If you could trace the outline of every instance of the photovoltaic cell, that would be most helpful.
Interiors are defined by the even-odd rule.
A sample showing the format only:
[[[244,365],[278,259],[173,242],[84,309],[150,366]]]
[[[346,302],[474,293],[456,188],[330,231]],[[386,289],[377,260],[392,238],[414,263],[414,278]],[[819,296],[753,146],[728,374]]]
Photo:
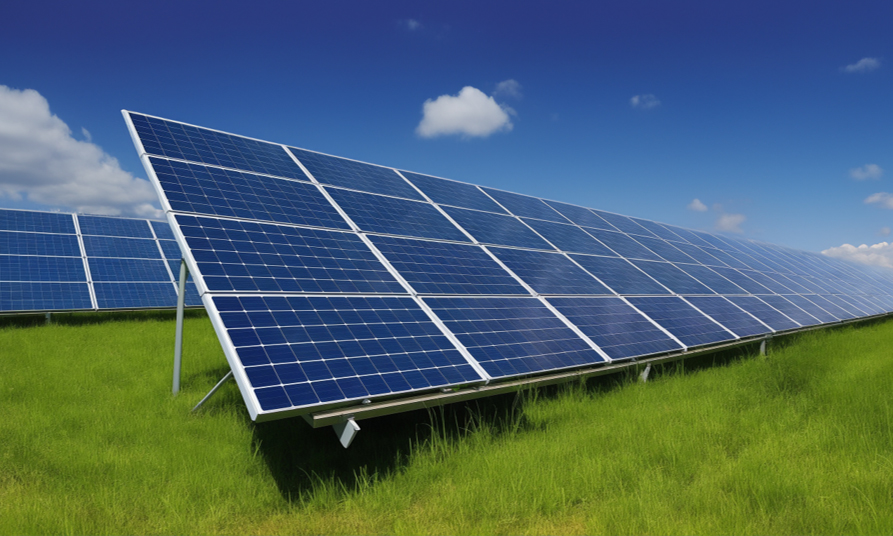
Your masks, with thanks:
[[[30,232],[56,233],[63,234],[75,234],[76,230],[71,214],[51,213],[14,210],[0,210],[0,230]]]
[[[621,232],[631,234],[657,238],[657,236],[628,217],[592,209],[593,212],[610,223]]]
[[[798,328],[800,324],[796,322],[757,297],[739,296],[729,296],[727,299],[757,318],[775,331],[781,331]]]
[[[631,237],[623,233],[599,230],[588,230],[586,231],[608,247],[618,255],[622,257],[633,259],[661,260],[661,258],[636,241]]]
[[[773,295],[760,296],[760,299],[798,323],[802,326],[810,326],[822,323],[813,316],[794,304],[783,296]]]
[[[706,297],[687,297],[686,300],[703,312],[739,336],[744,337],[768,333],[772,330],[758,320],[721,296]]]
[[[562,251],[598,255],[615,256],[613,252],[577,226],[556,223],[535,219],[523,218],[523,221],[541,236],[551,243],[558,249]]]
[[[506,213],[501,207],[476,186],[455,181],[433,177],[405,171],[400,172],[435,203],[498,213]]]
[[[83,262],[80,258],[66,257],[20,256],[5,256],[0,256],[0,281],[30,281],[65,282],[86,281],[86,274]]]
[[[690,264],[680,264],[674,265],[678,268],[682,270],[709,288],[715,293],[720,294],[746,294],[747,292],[741,288],[711,269],[705,266]]]
[[[377,395],[388,395],[481,381],[481,377],[410,297],[322,297],[296,296],[282,297],[257,295],[240,297],[217,296],[213,299],[239,362],[262,411],[272,411],[317,405],[333,401],[359,399]]]
[[[576,255],[572,255],[571,258],[596,277],[616,293],[623,295],[650,295],[671,294],[668,290],[652,278],[625,259]]]
[[[525,375],[538,372],[601,363],[605,360],[536,298],[426,297],[424,301],[457,337],[490,376],[495,378]]]
[[[350,229],[348,225],[314,184],[264,176],[154,158],[150,161],[173,211],[195,213],[329,228]]]
[[[328,190],[332,197],[360,229],[372,232],[423,238],[431,238],[467,242],[467,237],[442,215],[432,204],[332,188]]]
[[[152,231],[147,220],[137,220],[121,218],[81,215],[83,216],[78,216],[78,222],[81,234],[86,235],[138,238],[153,238]]]
[[[81,253],[76,234],[55,234],[0,231],[0,255],[27,255],[80,257]]]
[[[632,297],[628,299],[630,303],[666,329],[688,347],[694,347],[734,340],[734,335],[678,297]]]
[[[124,283],[116,282],[112,283],[106,282],[100,282],[94,283],[94,290],[96,295],[98,307],[102,309],[160,308],[168,308],[176,305],[177,297],[175,289],[169,281],[161,283],[142,282],[138,283],[134,282]]]
[[[425,199],[393,169],[289,147],[289,149],[307,169],[315,179],[321,183],[373,193],[418,200]]]
[[[128,113],[145,151],[149,154],[265,174],[308,180],[303,172],[288,155],[283,146],[224,133],[133,113]]]
[[[90,263],[91,276],[94,281],[111,282],[166,282],[170,285],[171,279],[165,266],[165,261],[159,260],[106,258],[95,258]]]
[[[161,259],[161,254],[155,241],[150,239],[142,239],[111,237],[93,236],[84,236],[83,241],[86,252],[89,257],[106,257],[129,258],[156,259]]]
[[[186,239],[205,285],[211,291],[316,292],[387,293],[404,293],[403,288],[385,268],[365,243],[356,234],[313,229],[181,215],[175,219]]]
[[[546,200],[545,203],[549,205],[575,224],[586,227],[612,231],[618,230],[605,220],[590,210],[586,208],[575,205],[553,201]]]
[[[631,262],[643,271],[676,294],[715,294],[713,291],[670,263],[633,260]]]
[[[170,226],[167,222],[155,221],[150,221],[151,225],[153,229],[155,235],[157,239],[162,240],[176,240],[172,230]]]
[[[568,220],[555,210],[545,203],[541,199],[489,188],[482,188],[485,192],[516,216],[533,218],[561,223],[568,223]]]
[[[86,282],[73,283],[57,282],[0,282],[0,311],[10,312],[70,310],[93,309],[89,288]]]
[[[814,317],[820,320],[821,323],[831,323],[839,321],[840,319],[804,296],[798,295],[788,295],[783,297],[790,301]]]
[[[559,253],[501,248],[494,247],[489,249],[511,270],[530,286],[536,293],[545,294],[611,295],[611,291],[563,255]]]
[[[443,207],[447,214],[480,243],[521,247],[550,250],[555,249],[516,218],[483,212],[450,207]]]
[[[698,261],[688,255],[670,243],[664,240],[648,238],[649,237],[636,237],[636,241],[646,247],[652,252],[656,254],[662,259],[670,262],[679,263],[697,263]]]
[[[529,294],[527,290],[520,284],[479,246],[378,236],[372,235],[371,240],[397,271],[418,293],[431,294]]]
[[[612,359],[616,360],[680,350],[681,346],[639,313],[619,298],[578,298],[549,298],[548,301],[594,342]]]

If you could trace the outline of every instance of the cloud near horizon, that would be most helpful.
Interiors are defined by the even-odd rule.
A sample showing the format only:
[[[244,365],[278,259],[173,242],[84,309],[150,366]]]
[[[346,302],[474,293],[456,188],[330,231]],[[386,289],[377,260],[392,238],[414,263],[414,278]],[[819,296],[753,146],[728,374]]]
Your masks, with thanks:
[[[842,71],[848,73],[864,73],[879,69],[881,61],[877,58],[865,57],[854,63],[841,68]]]
[[[442,95],[434,99],[427,99],[423,105],[423,117],[416,129],[417,135],[424,138],[430,138],[447,135],[459,135],[463,137],[486,137],[501,131],[510,131],[514,128],[509,115],[517,115],[510,107],[498,104],[494,98],[471,86],[464,86],[457,95]]]
[[[714,225],[716,230],[740,234],[744,233],[740,226],[747,220],[746,216],[742,214],[722,213],[717,219]]]
[[[893,194],[885,192],[879,192],[871,195],[864,200],[864,204],[874,204],[887,209],[893,209]]]
[[[117,160],[90,141],[91,137],[86,128],[81,131],[86,141],[75,139],[68,125],[51,112],[47,100],[34,89],[16,90],[0,84],[0,199],[25,200],[53,207],[87,213],[160,218],[162,213],[157,207],[158,197],[150,183],[122,170]]]
[[[870,246],[863,244],[857,247],[850,244],[844,244],[840,246],[827,249],[820,252],[824,255],[828,256],[856,262],[863,264],[893,268],[893,244],[886,242],[881,242]]]

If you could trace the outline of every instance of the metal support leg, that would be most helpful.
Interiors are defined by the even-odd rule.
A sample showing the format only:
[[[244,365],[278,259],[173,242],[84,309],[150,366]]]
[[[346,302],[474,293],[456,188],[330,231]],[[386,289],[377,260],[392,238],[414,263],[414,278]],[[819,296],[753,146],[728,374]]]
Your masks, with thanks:
[[[180,377],[182,350],[182,345],[183,325],[185,301],[185,287],[188,271],[185,260],[181,259],[179,278],[178,295],[176,322],[175,348],[173,378],[173,386],[172,391],[175,396],[178,392],[180,387]]]
[[[52,322],[51,312],[46,312],[45,315],[45,324],[51,324]]]
[[[762,356],[766,356],[768,353],[768,339],[763,339],[760,344],[760,349],[759,354]]]
[[[651,363],[648,363],[645,368],[642,372],[639,377],[639,379],[642,383],[646,383],[648,379],[652,367]]]
[[[357,434],[361,429],[352,417],[343,422],[333,425],[333,429],[343,447],[348,448]]]
[[[191,411],[194,412],[200,408],[225,382],[233,376],[232,370],[230,370],[202,399]]]

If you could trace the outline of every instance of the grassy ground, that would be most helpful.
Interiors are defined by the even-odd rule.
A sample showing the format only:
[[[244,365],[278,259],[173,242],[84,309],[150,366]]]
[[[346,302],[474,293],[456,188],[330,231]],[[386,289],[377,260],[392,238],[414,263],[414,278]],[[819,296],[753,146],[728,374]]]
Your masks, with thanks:
[[[645,533],[893,533],[893,355],[893,321],[804,335],[784,347],[776,346],[768,359],[725,354],[706,366],[668,367],[643,386],[625,376],[452,407],[367,420],[351,449],[342,450],[330,429],[313,430],[299,418],[256,425],[249,421],[234,383],[227,384],[198,415],[188,411],[228,369],[207,318],[193,312],[186,321],[182,395],[170,397],[173,332],[171,313],[108,316],[92,314],[67,316],[50,326],[0,319],[0,533],[257,533],[546,534]]]

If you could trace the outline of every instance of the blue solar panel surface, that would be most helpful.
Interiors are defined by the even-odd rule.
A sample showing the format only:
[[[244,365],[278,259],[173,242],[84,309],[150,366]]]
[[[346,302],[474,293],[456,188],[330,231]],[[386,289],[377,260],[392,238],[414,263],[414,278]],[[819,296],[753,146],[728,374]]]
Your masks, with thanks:
[[[148,274],[164,259],[176,273],[179,250],[175,235],[189,247],[184,253],[212,304],[211,318],[254,419],[264,420],[372,398],[413,393],[665,353],[893,311],[893,273],[820,256],[577,206],[360,162],[124,112],[174,229],[153,223],[150,236],[103,232],[97,220],[82,239],[90,257],[115,256],[120,260],[97,263],[97,280],[127,274],[139,285],[165,284]],[[50,236],[32,242],[0,233],[0,255],[38,255],[64,241]],[[34,232],[34,222],[0,217],[0,232]],[[51,233],[74,235],[62,218]],[[67,252],[51,257],[78,259],[69,240]]]
[[[0,313],[76,310],[159,308],[176,307],[176,280],[178,268],[171,273],[165,260],[180,260],[181,254],[168,223],[139,219],[13,210],[0,210],[0,264]],[[187,287],[186,306],[201,306],[201,299],[191,282]],[[159,240],[155,238],[159,233],[172,240]]]

